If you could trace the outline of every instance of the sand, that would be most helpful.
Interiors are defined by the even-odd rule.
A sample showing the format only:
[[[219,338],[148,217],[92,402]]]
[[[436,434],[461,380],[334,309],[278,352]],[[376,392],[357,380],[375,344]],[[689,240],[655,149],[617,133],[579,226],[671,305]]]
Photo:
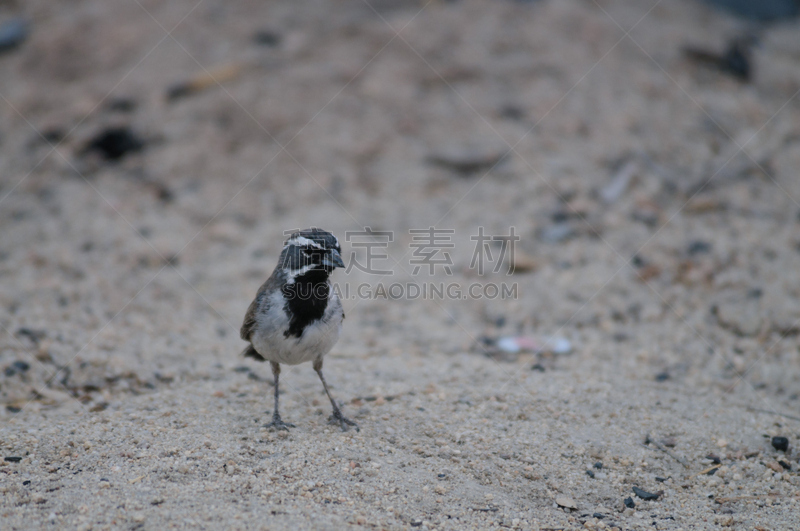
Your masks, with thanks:
[[[105,2],[93,0],[56,4],[39,0],[0,7],[0,19],[22,14],[31,21],[31,34],[20,47],[0,54],[0,417],[0,526],[4,529],[74,528],[79,529],[593,529],[793,529],[800,513],[800,356],[796,339],[800,324],[800,179],[800,30],[796,21],[758,28],[749,83],[685,57],[686,45],[718,51],[753,27],[697,2],[548,1],[536,2]],[[365,227],[394,232],[380,275],[338,270],[332,279],[348,293],[343,335],[324,363],[331,390],[362,430],[344,432],[326,423],[330,407],[310,364],[283,368],[281,415],[298,427],[285,434],[267,431],[273,392],[269,367],[240,357],[239,325],[255,291],[273,269],[286,229],[321,226],[339,235],[347,263],[365,251],[344,236]],[[390,298],[353,293],[393,285],[514,285],[516,298]],[[451,270],[414,273],[412,229],[452,229]],[[491,235],[518,234],[514,274],[470,268],[478,227]],[[518,336],[569,340],[569,352],[503,352],[497,339]],[[108,130],[123,153],[96,150],[98,135]],[[198,77],[196,92],[181,96],[175,85]],[[775,449],[772,437],[788,437],[788,451]],[[658,497],[647,501],[633,492],[634,486]]]

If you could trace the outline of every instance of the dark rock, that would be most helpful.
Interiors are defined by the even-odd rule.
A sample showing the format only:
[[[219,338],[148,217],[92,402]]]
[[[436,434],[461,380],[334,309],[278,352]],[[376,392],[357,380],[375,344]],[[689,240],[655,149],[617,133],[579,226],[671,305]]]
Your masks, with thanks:
[[[632,509],[636,507],[635,503],[631,497],[627,497],[629,498],[625,498],[624,501],[625,506]]]
[[[722,54],[716,52],[700,48],[689,46],[684,48],[684,52],[687,57],[695,62],[709,66],[738,79],[739,81],[746,82],[750,80],[752,72],[750,53],[750,47],[752,43],[752,39],[747,38],[741,39],[733,39]]]
[[[520,107],[508,104],[500,108],[499,113],[500,117],[511,120],[515,121],[519,121],[525,118],[525,111]]]
[[[651,493],[639,488],[640,487],[633,486],[632,489],[634,493],[640,498],[644,500],[656,500],[660,497],[661,493]]]
[[[660,373],[655,376],[655,380],[658,382],[662,382],[670,379],[670,374],[665,371]]]
[[[480,172],[492,171],[503,159],[510,155],[511,152],[507,150],[493,149],[488,150],[469,148],[457,148],[430,154],[426,159],[428,163],[448,169],[464,176],[470,176]]]
[[[0,53],[12,50],[21,44],[28,36],[30,28],[29,24],[24,18],[15,18],[7,21],[0,24]]]
[[[773,447],[777,450],[785,452],[788,450],[789,445],[789,441],[787,437],[777,436],[772,437],[771,443]]]
[[[101,131],[90,140],[84,149],[84,153],[88,153],[93,152],[99,154],[104,160],[111,161],[117,161],[129,154],[139,152],[144,148],[145,142],[129,128],[125,127],[110,127]]]
[[[757,1],[747,0],[703,0],[707,3],[725,10],[743,18],[760,21],[772,21],[793,18],[800,14],[800,4],[795,0],[761,0]]]
[[[111,111],[125,113],[129,113],[135,110],[137,104],[135,100],[131,98],[119,97],[114,99],[109,103],[107,108]]]
[[[575,235],[575,230],[567,223],[557,223],[541,229],[540,236],[542,240],[548,243],[559,243],[568,239]]]
[[[603,467],[603,466],[602,462],[597,461],[599,462],[594,463],[593,467],[597,469],[602,469]]]
[[[748,81],[751,76],[751,63],[749,50],[745,45],[735,40],[727,49],[721,58],[720,66],[721,70],[742,81]]]
[[[595,478],[595,473],[591,470],[586,470],[586,474],[591,478]]]
[[[253,37],[254,42],[257,44],[268,47],[276,47],[280,44],[282,39],[280,34],[270,30],[263,29],[256,32]]]
[[[3,459],[7,462],[17,463],[21,461],[22,459],[22,457],[18,456],[7,456]]]
[[[709,253],[712,249],[712,244],[704,241],[699,240],[695,240],[688,245],[687,252],[690,256],[701,254]]]
[[[40,138],[50,145],[55,144],[61,142],[64,138],[66,134],[64,130],[58,127],[52,127],[45,129],[40,132],[41,137]]]
[[[17,337],[27,337],[36,344],[42,339],[46,337],[46,333],[44,330],[22,327],[16,330]]]

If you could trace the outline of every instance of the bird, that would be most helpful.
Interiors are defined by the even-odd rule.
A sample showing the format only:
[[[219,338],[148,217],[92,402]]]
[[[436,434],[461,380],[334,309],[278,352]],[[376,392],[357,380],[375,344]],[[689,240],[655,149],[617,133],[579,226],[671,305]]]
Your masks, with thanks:
[[[339,406],[333,397],[322,373],[323,359],[338,340],[345,315],[341,301],[329,278],[334,269],[344,267],[339,240],[328,231],[313,227],[291,233],[284,243],[277,265],[269,278],[262,284],[247,311],[240,332],[240,338],[250,343],[241,354],[259,361],[269,361],[274,378],[274,406],[272,420],[265,427],[285,431],[296,426],[283,421],[279,412],[279,378],[282,364],[295,365],[311,361],[333,408],[329,423],[339,425],[344,432],[353,427],[359,432],[358,425],[343,415]]]

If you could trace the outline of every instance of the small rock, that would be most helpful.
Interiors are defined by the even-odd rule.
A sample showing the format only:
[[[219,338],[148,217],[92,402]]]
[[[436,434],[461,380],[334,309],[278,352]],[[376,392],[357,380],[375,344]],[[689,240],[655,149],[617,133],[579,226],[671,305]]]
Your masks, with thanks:
[[[789,445],[789,441],[787,437],[780,436],[772,437],[771,443],[773,447],[777,450],[785,452],[788,450]]]
[[[572,498],[565,496],[559,496],[554,500],[558,506],[570,509],[577,509],[578,507],[576,503]]]
[[[627,508],[631,508],[631,509],[635,508],[635,503],[632,498],[633,497],[628,497],[624,499],[624,504]]]
[[[651,493],[644,490],[638,487],[634,486],[632,489],[634,493],[640,498],[644,500],[657,500],[661,496],[662,492],[655,493]]]
[[[721,327],[729,329],[738,335],[745,336],[756,336],[761,329],[762,323],[758,301],[744,301],[740,300],[723,303],[711,309],[714,312]]]
[[[710,4],[724,9],[737,15],[738,16],[751,21],[765,21],[796,18],[800,9],[795,0],[763,0],[756,2],[737,0],[705,0]]]
[[[628,159],[616,172],[612,178],[610,183],[600,190],[599,195],[602,201],[607,204],[611,204],[615,202],[622,196],[629,186],[638,168],[637,162]]]
[[[453,147],[429,155],[426,159],[427,162],[434,165],[443,167],[456,172],[464,176],[468,176],[480,171],[491,171],[505,157],[510,154],[510,151],[503,149],[492,149],[488,150],[468,147]]]
[[[771,462],[766,463],[766,466],[772,470],[777,473],[779,473],[783,472],[783,467],[775,461],[771,461]]]
[[[270,30],[263,29],[256,32],[253,38],[255,43],[266,47],[276,47],[280,44],[282,39],[280,34]]]
[[[98,153],[105,161],[118,161],[128,154],[141,151],[145,145],[144,141],[128,127],[109,127],[98,132],[87,144],[83,149],[83,153]]]
[[[712,244],[704,241],[699,240],[695,240],[690,243],[687,248],[687,252],[689,256],[693,256],[698,254],[702,254],[709,253],[712,249]]]
[[[575,235],[575,231],[569,223],[557,223],[544,228],[540,233],[540,238],[547,243],[559,243],[567,240]]]
[[[725,514],[721,515],[715,515],[715,522],[719,525],[723,527],[729,527],[733,525],[735,519],[730,515]]]
[[[538,353],[567,354],[572,351],[572,343],[567,339],[562,337],[554,336],[530,337],[532,336],[506,336],[498,339],[496,343],[497,348],[505,352],[516,353],[524,351]]]
[[[18,463],[22,460],[22,457],[18,456],[6,456],[3,460],[7,462]]]
[[[24,18],[14,18],[0,24],[0,52],[10,51],[20,45],[27,37],[29,33],[29,24]]]
[[[30,339],[33,343],[38,343],[40,340],[45,338],[47,334],[45,330],[37,329],[33,329],[25,327],[20,327],[22,328],[17,329],[16,334],[19,337],[26,337]]]

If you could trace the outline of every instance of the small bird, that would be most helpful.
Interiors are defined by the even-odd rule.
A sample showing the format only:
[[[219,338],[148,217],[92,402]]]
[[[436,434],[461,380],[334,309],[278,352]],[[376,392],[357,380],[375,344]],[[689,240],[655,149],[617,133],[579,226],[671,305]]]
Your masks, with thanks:
[[[339,425],[345,432],[351,425],[358,431],[358,425],[344,416],[330,392],[322,372],[323,358],[337,342],[345,315],[339,298],[329,280],[329,276],[336,267],[344,267],[338,240],[332,233],[316,228],[311,228],[291,234],[284,244],[277,266],[267,281],[260,287],[245,316],[240,332],[241,338],[251,344],[242,352],[244,356],[270,362],[274,378],[274,407],[272,421],[264,427],[285,430],[295,425],[283,422],[279,413],[279,386],[280,364],[296,365],[311,360],[334,410],[328,422]]]

